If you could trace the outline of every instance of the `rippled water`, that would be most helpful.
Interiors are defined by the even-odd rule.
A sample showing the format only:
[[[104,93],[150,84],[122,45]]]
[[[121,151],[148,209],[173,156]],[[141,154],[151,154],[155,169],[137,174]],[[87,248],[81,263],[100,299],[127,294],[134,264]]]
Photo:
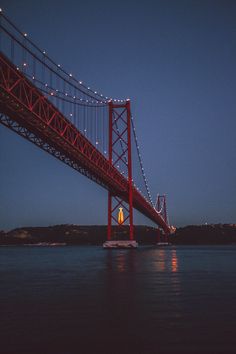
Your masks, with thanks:
[[[104,250],[100,247],[0,247],[0,353],[49,354],[92,353],[204,353],[208,354],[225,353],[236,353],[236,342],[235,327],[236,321],[236,246],[206,246],[158,248],[152,247],[141,247],[137,250]]]

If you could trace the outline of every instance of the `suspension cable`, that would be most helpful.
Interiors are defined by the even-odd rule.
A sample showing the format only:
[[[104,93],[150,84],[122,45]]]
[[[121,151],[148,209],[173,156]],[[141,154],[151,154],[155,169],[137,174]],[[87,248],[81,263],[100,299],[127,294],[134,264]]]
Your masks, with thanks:
[[[41,49],[29,38],[27,34],[23,32],[2,12],[0,12],[0,16],[21,36],[23,37],[24,41],[28,43],[38,52],[43,55],[46,60],[53,66],[56,68],[50,67],[45,63],[43,64],[55,74],[59,76],[62,79],[70,81],[67,78],[68,78],[74,82],[68,83],[72,86],[77,85],[76,88],[88,96],[103,103],[105,103],[112,99],[111,97],[106,97],[102,94],[95,91],[81,81],[77,80],[71,73],[69,73],[47,55],[46,51]],[[33,56],[35,56],[38,61],[42,62],[42,60],[34,53],[24,45],[1,24],[1,28],[11,37],[29,52]],[[66,79],[61,76],[60,72],[65,75]],[[126,100],[115,100],[114,101],[123,102]]]
[[[146,177],[144,170],[143,164],[140,151],[138,142],[137,137],[136,131],[134,125],[134,119],[131,113],[131,123],[134,136],[135,143],[137,151],[139,162],[140,163],[141,171],[145,186],[147,192],[148,198],[152,206],[154,207],[154,203],[153,203],[150,191]]]

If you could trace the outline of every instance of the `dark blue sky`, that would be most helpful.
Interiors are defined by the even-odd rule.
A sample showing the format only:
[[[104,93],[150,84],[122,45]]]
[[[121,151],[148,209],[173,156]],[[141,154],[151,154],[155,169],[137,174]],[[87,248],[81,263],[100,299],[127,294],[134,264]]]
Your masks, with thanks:
[[[225,222],[235,222],[236,206],[236,69],[236,1],[179,0],[147,1],[143,2],[131,1],[52,1],[1,0],[1,6],[5,13],[43,49],[77,77],[110,97],[130,97],[145,168],[152,194],[167,193],[169,215],[172,224],[177,225]],[[81,224],[99,224],[107,222],[107,193],[97,185],[0,125],[0,229],[7,229],[20,226],[70,223]],[[136,222],[148,222],[140,216],[136,216]]]

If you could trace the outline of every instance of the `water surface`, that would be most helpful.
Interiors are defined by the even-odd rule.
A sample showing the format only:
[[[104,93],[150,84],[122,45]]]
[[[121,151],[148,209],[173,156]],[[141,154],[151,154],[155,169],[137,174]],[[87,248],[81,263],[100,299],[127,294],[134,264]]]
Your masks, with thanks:
[[[104,250],[100,247],[90,246],[67,246],[63,247],[0,247],[0,354],[23,354],[118,353],[192,353],[221,354],[235,353],[236,343],[235,329],[236,315],[236,246],[182,246],[166,248],[141,247],[137,250]]]

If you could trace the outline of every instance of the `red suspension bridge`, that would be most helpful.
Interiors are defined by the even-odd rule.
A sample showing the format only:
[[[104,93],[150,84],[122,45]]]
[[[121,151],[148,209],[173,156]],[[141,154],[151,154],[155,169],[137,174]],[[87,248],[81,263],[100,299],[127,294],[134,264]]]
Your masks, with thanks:
[[[24,33],[17,28],[1,11],[0,18],[0,123],[36,145],[108,190],[108,229],[107,236],[108,240],[112,239],[112,225],[129,225],[129,239],[134,241],[133,220],[133,207],[154,222],[167,238],[171,230],[168,221],[165,196],[158,196],[156,204],[153,203],[144,170],[131,111],[130,100],[113,99],[93,90],[57,64]],[[145,193],[141,192],[134,182],[132,172],[133,145],[136,153],[139,166],[139,174],[142,178]],[[125,211],[122,219],[117,218],[117,213],[120,208]]]

